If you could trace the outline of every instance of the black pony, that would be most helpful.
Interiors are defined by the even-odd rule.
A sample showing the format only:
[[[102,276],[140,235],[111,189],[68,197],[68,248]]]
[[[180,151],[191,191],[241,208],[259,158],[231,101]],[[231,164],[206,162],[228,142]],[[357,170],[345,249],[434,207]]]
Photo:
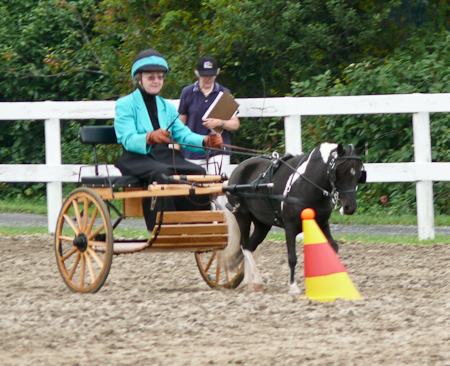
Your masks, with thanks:
[[[229,229],[229,244],[224,253],[224,259],[231,264],[241,262],[245,257],[245,273],[244,280],[252,290],[262,290],[262,279],[254,261],[253,254],[257,247],[265,238],[272,226],[276,226],[285,228],[290,274],[290,293],[300,293],[295,280],[295,267],[297,262],[296,249],[296,236],[302,232],[301,212],[306,208],[311,208],[316,212],[315,220],[334,249],[338,252],[338,245],[331,235],[328,221],[332,211],[333,202],[340,200],[341,204],[340,214],[352,215],[357,209],[356,192],[358,183],[365,182],[365,173],[359,151],[352,144],[345,147],[341,144],[323,143],[308,154],[271,159],[262,157],[251,158],[239,164],[230,177],[227,207],[234,215],[227,210]],[[273,188],[269,189],[257,190],[258,184],[273,182]],[[233,185],[247,185],[247,191],[233,191]],[[255,230],[250,234],[252,222]]]

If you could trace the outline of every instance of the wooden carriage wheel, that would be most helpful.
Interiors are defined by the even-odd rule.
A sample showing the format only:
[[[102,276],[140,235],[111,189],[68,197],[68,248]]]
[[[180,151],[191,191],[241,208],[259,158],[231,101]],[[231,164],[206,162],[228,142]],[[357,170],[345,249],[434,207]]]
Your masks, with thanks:
[[[222,250],[212,250],[214,251],[199,252],[195,252],[195,256],[197,265],[204,280],[211,288],[227,288],[234,289],[241,283],[244,277],[244,260],[234,269],[227,266],[221,259]]]
[[[59,216],[55,233],[55,251],[58,268],[66,285],[74,292],[97,292],[103,285],[109,273],[112,261],[114,240],[110,216],[105,204],[99,195],[94,191],[88,188],[78,188],[71,193],[64,203]]]

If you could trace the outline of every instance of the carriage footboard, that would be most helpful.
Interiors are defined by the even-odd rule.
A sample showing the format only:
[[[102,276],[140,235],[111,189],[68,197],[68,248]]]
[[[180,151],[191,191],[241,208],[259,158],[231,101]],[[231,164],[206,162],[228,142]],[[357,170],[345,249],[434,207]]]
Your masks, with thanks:
[[[228,232],[223,211],[171,211],[163,213],[163,220],[156,240],[149,249],[160,250],[183,250],[196,251],[217,249],[221,249],[227,245]],[[152,235],[156,235],[158,228],[156,224]],[[159,222],[161,213],[159,213],[156,222]]]
[[[126,244],[114,243],[114,254],[127,253],[144,250],[149,251],[207,251],[211,250],[222,249],[227,245],[228,235],[228,230],[223,211],[215,211],[204,210],[200,211],[170,211],[164,212],[161,227],[157,223],[153,230],[152,235],[147,244],[134,248]],[[159,224],[161,217],[161,213],[158,213],[156,221]],[[156,239],[150,247],[148,245],[156,234]]]

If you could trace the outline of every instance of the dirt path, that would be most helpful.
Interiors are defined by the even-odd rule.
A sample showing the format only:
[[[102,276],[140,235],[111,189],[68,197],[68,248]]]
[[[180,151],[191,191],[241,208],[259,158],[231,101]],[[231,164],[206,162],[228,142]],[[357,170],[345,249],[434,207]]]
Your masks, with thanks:
[[[356,242],[341,244],[340,258],[347,267],[350,276],[363,297],[361,301],[338,300],[333,303],[321,303],[298,299],[287,294],[286,282],[288,274],[285,244],[278,242],[263,242],[257,261],[265,282],[265,293],[248,293],[243,284],[235,291],[211,291],[201,278],[192,254],[137,254],[115,257],[111,272],[105,285],[97,295],[72,294],[62,282],[54,259],[51,235],[33,236],[0,236],[0,365],[292,365],[450,365],[450,245],[368,245]],[[301,244],[297,277],[300,287],[304,287]]]

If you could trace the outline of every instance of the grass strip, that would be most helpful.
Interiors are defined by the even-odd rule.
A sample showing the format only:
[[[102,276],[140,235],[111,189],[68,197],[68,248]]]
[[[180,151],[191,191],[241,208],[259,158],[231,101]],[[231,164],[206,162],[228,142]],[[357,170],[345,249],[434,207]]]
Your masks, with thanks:
[[[419,241],[417,235],[375,235],[353,234],[340,234],[334,236],[336,241],[350,242],[359,241],[366,244],[375,243],[398,244],[418,244],[422,245],[441,244],[446,244],[450,243],[450,236],[440,235],[436,235],[435,239],[429,240]],[[48,234],[47,227],[36,227],[32,226],[28,227],[0,227],[0,235],[41,235]],[[149,234],[147,230],[143,228],[121,228],[119,227],[114,230],[115,237],[136,238],[142,239],[149,238]],[[284,232],[270,232],[265,239],[267,241],[285,241],[285,236]]]

